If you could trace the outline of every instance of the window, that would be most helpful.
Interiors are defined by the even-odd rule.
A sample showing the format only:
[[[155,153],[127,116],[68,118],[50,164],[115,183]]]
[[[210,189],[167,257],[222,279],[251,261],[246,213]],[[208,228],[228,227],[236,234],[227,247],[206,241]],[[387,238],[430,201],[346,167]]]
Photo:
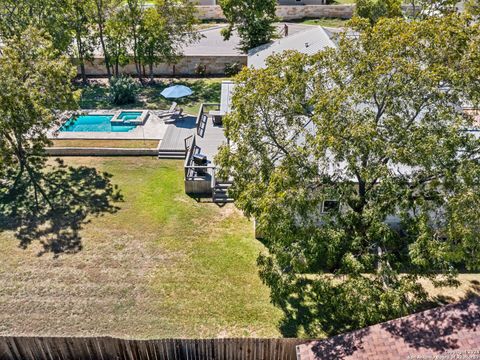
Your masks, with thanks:
[[[322,213],[328,213],[333,211],[337,211],[339,208],[339,202],[334,200],[324,200],[322,206]]]

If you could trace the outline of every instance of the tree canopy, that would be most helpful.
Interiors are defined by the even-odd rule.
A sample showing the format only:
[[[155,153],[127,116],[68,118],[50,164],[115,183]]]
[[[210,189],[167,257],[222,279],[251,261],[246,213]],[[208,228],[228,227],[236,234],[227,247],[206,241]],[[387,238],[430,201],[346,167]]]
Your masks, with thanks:
[[[374,27],[362,20],[352,24],[359,33],[358,37],[342,36],[336,49],[329,49],[312,56],[291,52],[271,57],[265,69],[246,69],[238,76],[233,101],[233,110],[224,121],[230,145],[222,148],[216,160],[220,167],[221,177],[234,180],[231,192],[239,208],[256,220],[256,226],[269,252],[258,259],[262,280],[272,288],[272,301],[285,312],[284,335],[330,335],[366,326],[410,313],[425,305],[429,297],[419,280],[427,277],[437,285],[453,285],[458,269],[478,269],[480,265],[480,163],[480,141],[468,129],[473,128],[472,119],[460,110],[461,103],[478,104],[479,56],[480,33],[478,25],[459,14],[425,20],[381,19]]]
[[[447,15],[453,13],[457,11],[458,0],[411,0],[407,3],[412,6],[413,10],[413,16],[416,17],[423,18],[433,16],[442,16]],[[463,2],[467,5],[469,0]],[[477,0],[472,0],[471,4],[472,3]]]
[[[23,32],[5,42],[0,55],[0,147],[0,231],[7,230],[15,231],[22,247],[26,247],[33,239],[43,243],[44,251],[57,253],[75,251],[81,248],[78,231],[88,215],[115,211],[116,207],[110,202],[122,199],[106,174],[100,174],[94,169],[85,167],[75,168],[64,166],[61,162],[55,166],[48,164],[44,149],[50,142],[46,134],[60,124],[60,115],[62,111],[75,109],[77,102],[77,95],[73,89],[71,80],[75,75],[75,70],[67,56],[61,54],[54,46],[48,33],[32,28],[28,28]]]
[[[9,39],[14,38],[30,27],[35,27],[48,33],[52,40],[53,46],[60,51],[66,51],[70,45],[72,40],[71,33],[71,28],[65,13],[65,9],[68,9],[67,0],[2,0],[0,7],[0,39]]]
[[[54,48],[63,54],[68,54],[79,68],[82,79],[86,83],[85,63],[102,51],[107,73],[109,77],[114,73],[119,76],[119,67],[133,60],[138,77],[141,81],[146,72],[145,67],[149,67],[149,75],[153,77],[153,66],[163,62],[174,63],[181,57],[184,46],[199,39],[199,34],[195,31],[196,13],[194,3],[188,0],[156,0],[148,2],[144,0],[128,0],[124,3],[120,0],[5,0],[0,6],[0,39],[5,41],[15,38],[29,27],[34,27],[50,35]]]
[[[220,5],[229,24],[222,32],[227,41],[232,35],[233,31],[237,31],[241,39],[240,48],[246,52],[251,49],[258,46],[269,42],[275,35],[275,30],[273,23],[277,20],[276,13],[277,0],[220,0]]]
[[[356,15],[363,18],[369,19],[372,24],[376,23],[380,18],[386,17],[390,18],[402,16],[402,0],[356,0]]]
[[[2,90],[0,97],[0,157],[3,171],[5,167],[10,171],[17,171],[20,176],[23,172],[31,170],[31,165],[43,156],[43,148],[48,142],[46,131],[56,123],[59,110],[75,109],[76,103],[76,97],[70,80],[75,76],[75,70],[67,57],[62,55],[54,47],[47,34],[33,28],[28,28],[15,38],[6,42],[0,58],[0,86]]]

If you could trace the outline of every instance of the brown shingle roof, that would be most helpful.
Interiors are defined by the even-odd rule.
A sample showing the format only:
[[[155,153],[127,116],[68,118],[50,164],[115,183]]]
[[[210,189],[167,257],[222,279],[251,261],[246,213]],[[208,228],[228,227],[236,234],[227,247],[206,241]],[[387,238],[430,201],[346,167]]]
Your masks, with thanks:
[[[480,129],[480,109],[465,109],[464,112],[468,115],[472,116],[473,120],[473,125],[476,129]]]
[[[297,347],[298,360],[322,360],[326,359],[365,360],[427,359],[435,359],[434,355],[447,354],[453,352],[448,358],[457,359],[480,359],[480,296],[465,301],[433,309],[369,327],[349,333],[340,335],[321,341],[314,341]]]

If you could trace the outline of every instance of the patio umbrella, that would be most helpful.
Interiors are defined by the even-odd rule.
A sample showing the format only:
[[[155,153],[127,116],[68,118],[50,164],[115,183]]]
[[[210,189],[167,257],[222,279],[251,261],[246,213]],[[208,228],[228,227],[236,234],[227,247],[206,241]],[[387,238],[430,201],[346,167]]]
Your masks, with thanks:
[[[166,98],[180,98],[194,94],[192,90],[186,86],[182,85],[175,85],[164,89],[160,94]]]

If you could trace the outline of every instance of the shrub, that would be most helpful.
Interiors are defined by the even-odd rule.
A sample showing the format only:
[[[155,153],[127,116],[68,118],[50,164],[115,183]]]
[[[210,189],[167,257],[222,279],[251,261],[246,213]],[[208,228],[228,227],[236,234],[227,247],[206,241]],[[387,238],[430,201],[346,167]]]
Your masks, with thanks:
[[[241,63],[235,62],[231,64],[226,64],[225,67],[224,71],[226,76],[231,77],[236,75],[241,71],[242,67]]]
[[[129,77],[122,76],[110,79],[110,91],[109,96],[112,103],[116,105],[123,105],[133,103],[135,103],[137,94],[137,86],[136,81]]]
[[[195,74],[198,76],[205,76],[207,71],[206,65],[201,64],[197,64],[195,68]]]

